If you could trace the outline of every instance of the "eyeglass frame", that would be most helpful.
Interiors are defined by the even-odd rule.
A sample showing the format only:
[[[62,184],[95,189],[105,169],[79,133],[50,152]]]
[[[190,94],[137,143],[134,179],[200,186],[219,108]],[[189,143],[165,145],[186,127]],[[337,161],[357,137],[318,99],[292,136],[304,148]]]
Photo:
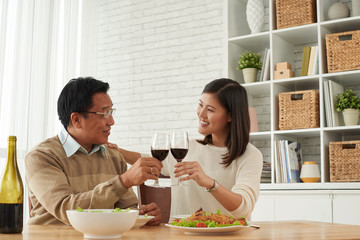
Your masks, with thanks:
[[[86,111],[82,111],[82,113],[91,113],[100,115],[104,115],[102,116],[106,119],[110,117],[111,115],[112,117],[113,112],[116,111],[116,108],[111,108],[111,109],[104,112],[96,112]],[[108,115],[106,114],[109,113]]]

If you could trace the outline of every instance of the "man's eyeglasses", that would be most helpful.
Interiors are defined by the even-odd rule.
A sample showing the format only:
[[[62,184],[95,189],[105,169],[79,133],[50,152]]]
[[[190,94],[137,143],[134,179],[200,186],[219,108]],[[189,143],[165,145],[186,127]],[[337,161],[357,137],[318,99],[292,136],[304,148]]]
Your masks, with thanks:
[[[100,115],[104,115],[102,116],[106,119],[109,118],[116,109],[114,108],[111,109],[104,112],[94,112],[86,111],[83,113],[91,113]]]

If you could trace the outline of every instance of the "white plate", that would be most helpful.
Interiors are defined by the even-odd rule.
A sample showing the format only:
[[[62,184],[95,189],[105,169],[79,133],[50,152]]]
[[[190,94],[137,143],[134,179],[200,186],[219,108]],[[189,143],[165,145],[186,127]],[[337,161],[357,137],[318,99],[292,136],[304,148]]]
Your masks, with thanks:
[[[181,231],[186,233],[197,234],[215,235],[224,234],[230,234],[235,232],[249,227],[250,226],[240,226],[242,225],[223,227],[205,228],[187,227],[175,226],[170,224],[166,224],[164,225],[173,229]]]
[[[131,228],[135,228],[144,226],[147,222],[153,218],[155,217],[153,216],[149,216],[145,217],[145,215],[138,215],[138,217],[133,227]]]
[[[169,222],[170,224],[173,220],[177,219],[181,220],[180,219],[186,218],[192,216],[190,215],[172,215],[174,216],[170,216]]]

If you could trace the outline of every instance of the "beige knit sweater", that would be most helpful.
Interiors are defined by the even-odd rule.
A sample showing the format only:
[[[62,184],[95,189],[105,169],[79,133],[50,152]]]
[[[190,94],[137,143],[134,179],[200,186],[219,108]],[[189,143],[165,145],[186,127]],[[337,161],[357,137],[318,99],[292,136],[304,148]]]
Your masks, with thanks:
[[[227,210],[213,197],[211,193],[206,192],[204,188],[199,186],[195,181],[191,180],[183,182],[187,186],[172,187],[171,196],[171,215],[184,215],[192,214],[201,207],[205,211],[214,213],[219,209],[223,213],[237,217],[245,216],[249,219],[254,208],[259,195],[260,185],[260,178],[262,170],[263,158],[262,153],[255,147],[249,143],[245,152],[242,156],[234,160],[230,166],[226,167],[221,164],[223,155],[227,153],[227,147],[218,147],[211,145],[203,145],[191,138],[189,145],[189,149],[188,153],[183,161],[196,161],[199,163],[206,175],[214,179],[226,188],[241,195],[243,200],[239,207],[231,212]],[[164,166],[161,172],[165,175],[170,175],[172,182],[175,182],[174,173],[174,167],[176,160],[169,154],[168,158],[163,162]]]
[[[26,173],[26,179],[29,189],[30,200],[33,208],[30,214],[29,224],[54,224],[69,223],[66,214],[66,210],[73,209],[80,207],[84,209],[109,209],[117,207],[121,208],[136,207],[138,203],[136,196],[131,188],[129,189],[125,188],[120,180],[119,176],[127,170],[126,162],[121,154],[117,150],[106,148],[108,157],[100,150],[91,155],[87,155],[78,150],[74,155],[67,157],[58,137],[56,136],[46,140],[37,146],[27,154],[25,161]]]

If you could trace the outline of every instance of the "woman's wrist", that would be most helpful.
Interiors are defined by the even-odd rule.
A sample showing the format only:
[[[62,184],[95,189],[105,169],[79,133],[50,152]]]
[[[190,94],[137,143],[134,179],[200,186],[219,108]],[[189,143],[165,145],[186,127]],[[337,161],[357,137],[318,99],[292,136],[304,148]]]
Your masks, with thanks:
[[[211,179],[213,180],[213,184],[210,188],[206,188],[204,189],[208,192],[212,192],[216,190],[219,186],[216,180],[215,179]]]
[[[207,189],[211,189],[214,185],[215,184],[215,180],[211,178],[209,178],[205,186],[203,186]]]

